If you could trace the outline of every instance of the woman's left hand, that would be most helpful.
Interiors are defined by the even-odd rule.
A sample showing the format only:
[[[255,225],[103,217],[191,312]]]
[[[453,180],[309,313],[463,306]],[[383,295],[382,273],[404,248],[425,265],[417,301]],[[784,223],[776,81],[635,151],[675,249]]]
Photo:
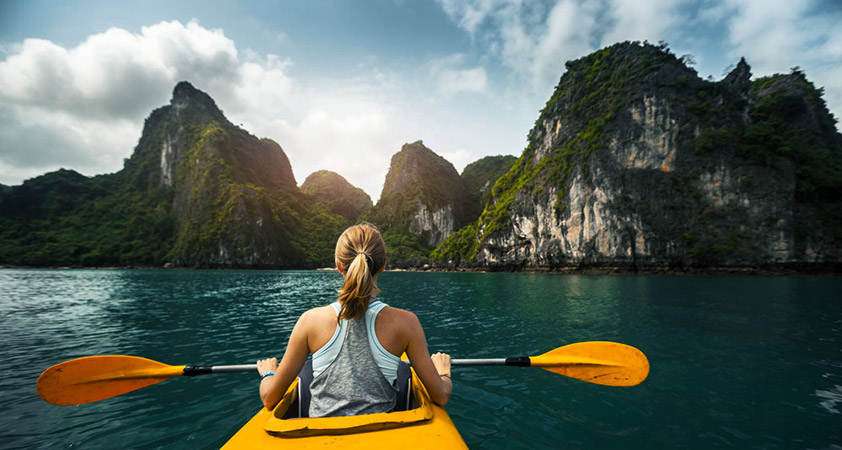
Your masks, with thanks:
[[[278,362],[277,358],[270,358],[257,361],[257,370],[260,375],[270,371],[275,372],[278,367]]]
[[[445,353],[438,352],[432,355],[431,354],[431,359],[438,372],[440,376],[451,376],[451,359],[450,355]]]

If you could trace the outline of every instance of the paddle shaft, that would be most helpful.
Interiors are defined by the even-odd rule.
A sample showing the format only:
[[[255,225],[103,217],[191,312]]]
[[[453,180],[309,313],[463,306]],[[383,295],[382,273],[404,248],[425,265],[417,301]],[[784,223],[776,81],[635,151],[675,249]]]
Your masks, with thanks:
[[[476,366],[514,366],[527,367],[531,365],[529,357],[511,357],[507,358],[497,358],[475,359],[455,359],[451,360],[451,365],[455,367]]]
[[[245,365],[210,366],[185,365],[183,371],[183,376],[192,376],[216,373],[232,373],[253,372],[257,370],[257,364],[247,364]]]
[[[451,365],[455,367],[464,366],[517,366],[526,367],[530,366],[530,362],[529,357],[512,357],[508,358],[467,359],[455,359],[451,360]],[[207,366],[185,365],[183,372],[183,376],[192,376],[216,373],[233,373],[252,372],[257,370],[256,364],[247,364],[245,365]]]

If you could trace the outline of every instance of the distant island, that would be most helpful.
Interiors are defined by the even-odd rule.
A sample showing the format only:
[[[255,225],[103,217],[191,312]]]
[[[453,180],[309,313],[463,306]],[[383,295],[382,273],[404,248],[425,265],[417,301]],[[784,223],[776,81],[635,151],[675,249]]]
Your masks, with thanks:
[[[141,140],[118,173],[86,177],[71,170],[60,170],[31,179],[18,186],[0,186],[0,265],[46,267],[311,268],[332,266],[334,241],[345,227],[364,220],[379,226],[390,249],[390,267],[403,269],[592,272],[778,271],[839,272],[842,267],[842,138],[818,88],[800,70],[753,79],[744,58],[720,81],[704,80],[664,45],[624,41],[571,62],[528,135],[528,144],[519,156],[490,156],[470,164],[461,173],[421,141],[407,143],[394,155],[378,203],[338,174],[327,171],[314,172],[298,187],[288,159],[278,142],[258,138],[228,121],[210,97],[187,82],[176,84],[170,104],[153,111],[145,122]]]

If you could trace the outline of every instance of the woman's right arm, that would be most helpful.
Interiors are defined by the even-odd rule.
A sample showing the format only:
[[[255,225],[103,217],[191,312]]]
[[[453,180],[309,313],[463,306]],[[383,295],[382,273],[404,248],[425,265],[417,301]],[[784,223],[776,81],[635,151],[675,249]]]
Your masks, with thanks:
[[[311,322],[310,317],[312,313],[308,311],[299,318],[291,333],[287,348],[279,365],[275,358],[258,361],[258,370],[261,375],[267,371],[275,371],[274,375],[263,378],[260,383],[259,392],[262,403],[267,409],[271,409],[277,404],[292,382],[295,380],[309,355],[308,336]]]
[[[422,327],[416,315],[410,312],[406,312],[405,323],[408,334],[408,343],[406,352],[412,366],[435,403],[441,406],[446,406],[452,392],[452,382],[450,378],[450,356],[439,352],[431,357],[428,349],[425,335]]]

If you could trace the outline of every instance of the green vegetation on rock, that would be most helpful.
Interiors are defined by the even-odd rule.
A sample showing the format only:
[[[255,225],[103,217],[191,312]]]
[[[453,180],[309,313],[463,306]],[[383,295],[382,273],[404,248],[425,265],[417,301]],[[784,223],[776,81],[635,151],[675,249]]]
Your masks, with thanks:
[[[463,170],[460,176],[467,191],[472,196],[471,205],[471,210],[465,215],[474,221],[481,214],[483,207],[490,197],[491,193],[491,189],[496,181],[502,176],[508,172],[517,160],[517,157],[510,155],[504,155],[500,156],[487,156],[467,165]]]
[[[166,263],[191,267],[309,267],[332,264],[332,246],[349,219],[298,191],[288,159],[279,145],[269,139],[258,139],[227,121],[210,97],[184,81],[175,87],[171,104],[154,111],[146,121],[140,142],[120,172],[89,178],[66,169],[39,177],[9,189],[0,199],[0,264],[43,266],[159,266]]]
[[[70,170],[59,170],[27,181],[9,191],[0,201],[0,263],[33,266],[47,266],[70,265],[93,266],[159,265],[164,263],[173,238],[175,219],[167,212],[173,191],[164,186],[145,193],[133,191],[123,176],[107,175],[89,178]]]
[[[752,122],[745,128],[737,154],[770,165],[774,154],[794,161],[797,166],[798,183],[796,192],[798,201],[816,203],[839,200],[842,195],[842,156],[839,136],[835,131],[835,119],[827,111],[821,89],[816,89],[797,68],[790,74],[758,78],[751,85],[757,100],[748,112]]]
[[[334,263],[334,249],[336,238],[348,227],[356,223],[361,214],[372,207],[371,198],[361,189],[353,186],[344,177],[334,172],[321,170],[308,175],[301,187],[302,199],[308,206],[310,214],[303,218],[305,224],[300,230],[300,240],[307,260],[321,267],[332,267]]]
[[[566,64],[567,69],[529,134],[529,144],[509,171],[495,182],[478,220],[454,233],[431,253],[433,259],[442,263],[502,267],[602,264],[722,265],[764,265],[765,254],[786,260],[811,260],[817,257],[804,255],[807,248],[824,248],[820,260],[839,258],[838,243],[842,242],[842,140],[822,98],[822,91],[814,87],[800,71],[750,81],[750,68],[743,59],[721,82],[703,80],[662,44],[627,42],[608,47]],[[602,250],[594,242],[574,244],[561,242],[569,219],[578,230],[586,213],[592,222],[598,210],[604,225],[590,235],[602,234]],[[794,176],[795,205],[786,199],[790,176]],[[772,253],[771,238],[777,239],[775,246],[789,245],[788,254]],[[772,221],[763,218],[774,212],[785,216]],[[582,245],[574,259],[569,245]],[[786,243],[794,226],[794,245]],[[570,211],[571,201],[585,210]],[[572,237],[576,243],[585,236]]]
[[[321,170],[308,175],[301,187],[301,192],[309,196],[314,203],[320,203],[333,213],[338,214],[351,221],[355,220],[364,212],[373,206],[371,199],[363,190],[350,184],[346,179],[337,173],[325,170]]]
[[[450,163],[423,145],[421,141],[403,145],[400,152],[393,155],[390,166],[379,201],[372,209],[363,215],[362,219],[375,224],[382,232],[388,248],[390,261],[397,266],[413,266],[426,261],[433,246],[429,244],[432,234],[440,232],[437,228],[439,224],[431,224],[431,229],[419,230],[410,230],[414,219],[417,223],[430,217],[422,217],[421,210],[425,209],[429,215],[436,211],[448,211],[457,228],[468,222],[466,216],[470,207],[470,197],[458,173]]]
[[[528,135],[528,144],[520,156],[487,157],[468,165],[460,176],[452,165],[418,141],[404,146],[393,158],[377,206],[365,193],[334,172],[316,171],[298,188],[288,159],[277,142],[255,137],[230,123],[209,96],[183,81],[175,87],[171,104],[155,110],[146,120],[142,137],[120,172],[90,178],[66,169],[50,173],[12,187],[0,185],[0,264],[43,266],[148,266],[301,268],[333,265],[333,247],[340,232],[354,222],[369,221],[381,228],[393,267],[419,266],[431,260],[444,264],[493,268],[617,266],[755,266],[774,263],[839,263],[842,253],[842,138],[819,90],[799,70],[751,80],[750,66],[743,59],[722,81],[704,81],[664,44],[624,42],[567,63],[567,68]]]
[[[531,200],[533,192],[544,199],[552,189],[556,191],[555,210],[565,210],[564,197],[566,180],[577,166],[587,167],[586,162],[593,151],[605,145],[605,126],[613,120],[617,114],[643,92],[644,85],[667,65],[679,71],[682,66],[676,57],[659,47],[644,45],[637,52],[626,51],[636,43],[624,43],[612,46],[566,64],[567,71],[540,114],[529,136],[530,143],[509,171],[495,183],[478,221],[469,228],[454,234],[432,253],[432,258],[441,262],[474,260],[480,244],[493,238],[500,232],[511,228],[511,209],[514,204]],[[551,153],[539,157],[535,153],[539,141],[549,132],[545,127],[549,125],[560,116],[571,134],[558,142]]]

